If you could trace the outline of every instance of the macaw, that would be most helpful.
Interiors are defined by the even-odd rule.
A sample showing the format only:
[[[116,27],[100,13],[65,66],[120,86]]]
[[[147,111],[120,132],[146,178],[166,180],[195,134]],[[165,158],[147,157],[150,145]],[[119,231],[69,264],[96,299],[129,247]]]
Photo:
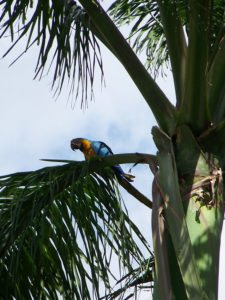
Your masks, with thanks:
[[[76,138],[72,140],[71,141],[71,146],[72,150],[76,150],[79,149],[84,155],[86,160],[89,160],[90,158],[95,156],[104,157],[109,155],[113,155],[113,153],[109,146],[107,146],[104,142],[98,141],[92,141],[87,139],[81,138]],[[124,172],[120,165],[116,165],[112,167],[112,168],[119,177],[124,178],[130,182],[132,182],[134,177],[133,175],[124,173]]]

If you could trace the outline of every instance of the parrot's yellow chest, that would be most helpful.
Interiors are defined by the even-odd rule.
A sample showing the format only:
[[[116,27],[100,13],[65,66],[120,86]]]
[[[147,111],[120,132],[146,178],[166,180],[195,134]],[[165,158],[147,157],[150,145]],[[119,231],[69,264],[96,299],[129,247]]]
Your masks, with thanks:
[[[85,140],[83,142],[83,152],[86,160],[88,160],[92,157],[97,155],[95,153],[91,146],[91,143],[89,141]]]

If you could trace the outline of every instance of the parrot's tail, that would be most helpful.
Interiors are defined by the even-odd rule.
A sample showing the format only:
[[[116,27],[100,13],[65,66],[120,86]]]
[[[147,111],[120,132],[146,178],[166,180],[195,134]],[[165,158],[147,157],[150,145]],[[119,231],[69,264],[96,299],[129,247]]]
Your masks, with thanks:
[[[120,178],[120,177],[125,179],[130,182],[133,182],[133,180],[135,177],[135,176],[130,174],[124,173],[124,172],[120,165],[114,165],[116,166],[112,166],[112,168],[115,172],[118,177]]]
[[[136,176],[129,174],[125,173],[123,174],[124,178],[126,178],[129,182],[133,182],[135,177]]]

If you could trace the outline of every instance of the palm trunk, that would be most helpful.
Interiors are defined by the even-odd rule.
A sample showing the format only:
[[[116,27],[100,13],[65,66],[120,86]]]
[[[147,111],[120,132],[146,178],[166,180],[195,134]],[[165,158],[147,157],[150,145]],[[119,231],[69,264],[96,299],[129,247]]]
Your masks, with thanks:
[[[155,280],[156,284],[155,288],[154,299],[165,299],[160,291],[161,288],[167,287],[167,299],[217,299],[219,264],[219,258],[220,242],[224,212],[224,199],[223,195],[224,191],[222,177],[222,168],[220,160],[210,153],[205,153],[193,135],[188,127],[184,126],[178,129],[176,135],[172,140],[157,128],[153,128],[153,136],[158,148],[159,171],[156,175],[156,182],[157,188],[153,187],[154,191],[153,196],[153,236],[159,238],[154,238],[154,244],[155,252],[159,253],[159,247],[164,254],[160,259],[156,255],[156,273]],[[157,230],[156,216],[154,214],[159,214],[159,210],[154,209],[157,197],[161,199],[161,203],[164,226],[160,226],[163,230]],[[165,277],[163,274],[169,274]]]

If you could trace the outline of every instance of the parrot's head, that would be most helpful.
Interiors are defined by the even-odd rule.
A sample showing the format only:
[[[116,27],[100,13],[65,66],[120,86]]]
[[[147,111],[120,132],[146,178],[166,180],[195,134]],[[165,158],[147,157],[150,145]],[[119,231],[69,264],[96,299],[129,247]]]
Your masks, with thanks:
[[[74,138],[76,139],[72,139],[71,142],[71,146],[72,150],[79,150],[83,152],[84,143],[85,139],[81,138]]]

